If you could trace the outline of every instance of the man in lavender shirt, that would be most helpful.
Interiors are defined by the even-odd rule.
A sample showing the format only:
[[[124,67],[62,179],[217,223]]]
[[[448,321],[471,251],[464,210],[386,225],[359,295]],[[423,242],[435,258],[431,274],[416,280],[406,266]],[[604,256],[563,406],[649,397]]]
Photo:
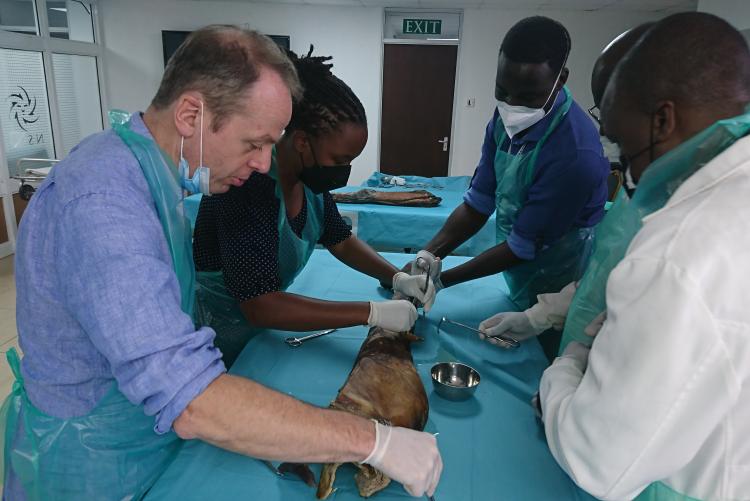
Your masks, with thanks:
[[[199,439],[236,452],[263,459],[302,462],[367,462],[401,483],[414,497],[434,493],[443,466],[432,434],[385,426],[347,413],[314,407],[241,377],[227,374],[210,328],[195,328],[191,317],[181,309],[179,284],[155,202],[138,161],[117,133],[109,130],[84,139],[52,172],[33,197],[20,227],[16,258],[19,341],[24,353],[20,374],[28,400],[23,400],[12,443],[6,445],[12,458],[22,437],[28,436],[28,417],[36,412],[60,429],[90,414],[113,391],[121,392],[123,404],[140,408],[147,444],[173,432],[181,439]],[[195,31],[169,61],[157,95],[145,113],[132,114],[130,130],[158,145],[175,166],[183,155],[193,176],[200,162],[210,169],[210,191],[218,194],[243,183],[253,172],[268,172],[272,148],[290,119],[292,96],[300,95],[299,82],[292,65],[267,37],[234,27],[214,26]],[[54,436],[37,436],[36,464],[45,465],[45,456],[70,457],[69,464],[40,469],[32,481],[22,480],[6,457],[5,499],[38,499],[38,484],[52,485],[54,499],[73,499],[83,491],[92,499],[120,499],[123,493],[98,488],[103,479],[86,477],[86,464],[75,465],[75,457],[88,457],[90,445],[113,431],[87,427],[79,445],[68,441],[62,454]],[[128,475],[114,467],[107,473],[114,479]],[[114,447],[103,452],[110,457],[125,453]]]

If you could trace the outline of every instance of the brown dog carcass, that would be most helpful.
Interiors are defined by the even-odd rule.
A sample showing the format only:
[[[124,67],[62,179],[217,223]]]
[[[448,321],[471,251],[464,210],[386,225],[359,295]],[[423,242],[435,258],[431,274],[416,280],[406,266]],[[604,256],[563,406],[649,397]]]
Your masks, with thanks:
[[[373,327],[360,349],[353,367],[345,383],[329,407],[394,426],[423,430],[427,420],[429,408],[426,392],[414,365],[410,348],[411,342],[421,339],[408,332],[395,332]],[[356,485],[361,496],[368,497],[384,488],[390,483],[390,479],[370,465],[355,463],[358,470],[355,476]],[[323,465],[317,491],[317,499],[325,499],[333,492],[336,473],[341,463],[332,463]]]

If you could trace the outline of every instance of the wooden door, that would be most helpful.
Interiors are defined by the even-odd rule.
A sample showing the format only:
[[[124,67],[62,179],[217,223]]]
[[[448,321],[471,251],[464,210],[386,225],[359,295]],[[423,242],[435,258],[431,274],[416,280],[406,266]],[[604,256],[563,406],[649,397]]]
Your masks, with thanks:
[[[380,172],[397,175],[418,175],[428,177],[448,175],[457,51],[457,45],[417,45],[385,44],[384,53]]]

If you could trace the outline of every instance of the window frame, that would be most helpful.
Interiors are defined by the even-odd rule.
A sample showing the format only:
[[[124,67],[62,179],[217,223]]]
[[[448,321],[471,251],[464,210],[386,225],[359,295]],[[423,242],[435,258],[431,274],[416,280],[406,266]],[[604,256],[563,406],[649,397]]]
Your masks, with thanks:
[[[41,52],[46,85],[54,151],[59,160],[64,150],[60,110],[52,54],[59,54],[85,56],[93,57],[96,64],[101,112],[102,129],[106,129],[108,125],[107,111],[108,103],[104,74],[104,48],[102,44],[102,27],[98,9],[97,0],[84,0],[91,10],[92,24],[94,42],[87,42],[51,37],[48,17],[47,0],[33,0],[34,10],[39,34],[25,34],[0,30],[0,48],[37,52]],[[4,209],[9,242],[0,244],[0,257],[14,252],[17,228],[13,203],[13,196],[20,189],[20,182],[10,179],[4,147],[2,132],[0,127],[0,195]]]

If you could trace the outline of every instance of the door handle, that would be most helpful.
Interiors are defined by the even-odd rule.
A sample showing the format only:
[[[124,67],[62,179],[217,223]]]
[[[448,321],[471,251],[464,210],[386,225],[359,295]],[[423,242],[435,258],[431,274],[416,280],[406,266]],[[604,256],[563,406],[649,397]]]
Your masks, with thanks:
[[[446,135],[442,140],[438,140],[437,142],[442,144],[443,146],[443,148],[442,148],[444,152],[448,151],[448,145],[449,139]]]

